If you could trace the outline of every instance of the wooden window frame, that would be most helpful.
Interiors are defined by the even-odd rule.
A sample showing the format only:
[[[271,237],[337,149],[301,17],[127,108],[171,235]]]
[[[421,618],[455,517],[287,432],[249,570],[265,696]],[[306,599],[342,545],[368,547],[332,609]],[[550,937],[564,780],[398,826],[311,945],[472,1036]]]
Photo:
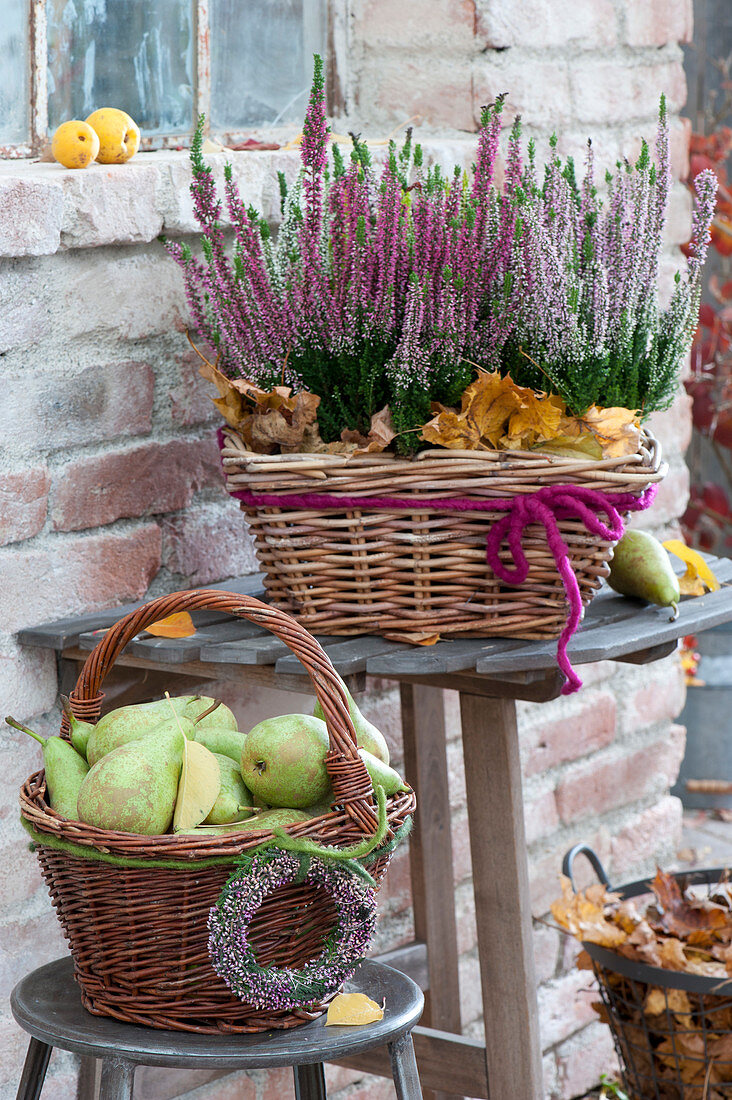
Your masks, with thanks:
[[[0,145],[0,158],[16,159],[40,156],[48,144],[48,100],[46,0],[29,0],[29,139],[24,142]],[[327,86],[327,107],[330,115],[344,112],[346,99],[345,78],[345,62],[347,54],[348,16],[348,3],[343,0],[326,0],[328,77]],[[195,38],[194,108],[193,113],[194,120],[203,112],[206,116],[206,133],[209,129],[211,92],[209,0],[189,0],[193,7]],[[172,148],[187,144],[188,133],[143,135],[141,149]],[[244,140],[257,126],[238,131],[216,132],[216,137],[231,145]]]

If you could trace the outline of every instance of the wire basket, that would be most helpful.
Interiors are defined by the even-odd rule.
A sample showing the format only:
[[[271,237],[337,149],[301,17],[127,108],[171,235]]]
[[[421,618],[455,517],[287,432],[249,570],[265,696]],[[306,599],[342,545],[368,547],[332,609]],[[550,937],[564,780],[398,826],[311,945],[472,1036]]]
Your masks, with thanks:
[[[631,1100],[730,1100],[732,1096],[732,976],[729,980],[665,969],[631,960],[595,943],[583,942],[598,983],[605,1018],[610,1027],[621,1068],[623,1086]],[[580,853],[589,859],[601,882],[610,889],[608,878],[594,850],[580,844],[566,854],[562,868],[574,887],[573,862]],[[726,874],[723,867],[676,873],[673,877],[688,886],[714,886]],[[651,881],[644,879],[611,889],[623,899],[651,893]]]
[[[519,586],[501,582],[486,561],[486,535],[506,511],[484,506],[555,485],[638,497],[667,473],[656,438],[645,431],[638,453],[620,458],[580,459],[535,452],[426,450],[409,460],[386,453],[346,457],[331,454],[267,455],[252,453],[231,427],[220,432],[222,460],[228,491],[239,500],[253,535],[269,602],[296,616],[309,630],[327,635],[437,633],[446,636],[550,638],[559,636],[567,621],[567,596],[543,525],[531,522],[521,539],[528,559],[528,574]],[[556,517],[584,603],[588,604],[608,572],[614,544],[589,532],[577,514]],[[511,564],[507,547],[500,556],[505,565]]]
[[[146,836],[105,830],[59,816],[47,803],[44,771],[33,774],[20,789],[21,815],[33,837],[42,872],[73,957],[84,1006],[93,1013],[152,1027],[206,1033],[255,1031],[296,1026],[320,1014],[325,1004],[289,1011],[258,1010],[236,998],[209,963],[207,917],[241,854],[275,837],[267,830],[209,836],[177,835]],[[108,631],[85,662],[69,701],[76,717],[96,722],[104,697],[99,687],[127,643],[152,623],[179,611],[216,610],[259,623],[287,644],[307,670],[325,717],[330,745],[326,763],[334,795],[330,812],[287,828],[292,835],[339,847],[353,844],[376,832],[377,818],[371,781],[357,750],[345,687],[320,645],[303,627],[281,611],[241,594],[204,589],[177,593],[154,600],[124,617]],[[291,883],[271,892],[250,922],[249,935],[261,966],[300,968],[317,954],[338,920],[331,894],[312,885]],[[413,792],[409,789],[387,799],[388,837],[404,826],[416,807]],[[384,875],[390,856],[383,848],[366,867],[377,881]],[[61,735],[69,739],[68,722],[64,719]]]

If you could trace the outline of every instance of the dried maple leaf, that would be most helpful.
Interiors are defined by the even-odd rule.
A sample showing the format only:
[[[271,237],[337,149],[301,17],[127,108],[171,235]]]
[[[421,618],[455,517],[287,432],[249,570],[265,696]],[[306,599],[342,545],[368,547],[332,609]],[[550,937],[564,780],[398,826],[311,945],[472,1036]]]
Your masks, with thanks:
[[[580,431],[587,430],[592,432],[602,447],[603,456],[608,458],[632,455],[638,451],[641,434],[640,421],[636,412],[622,407],[599,408],[593,405],[580,417],[576,418]]]
[[[555,395],[537,394],[528,389],[516,387],[521,404],[519,408],[510,415],[507,434],[499,441],[509,449],[527,450],[542,442],[554,440],[566,410],[563,400]]]
[[[147,626],[145,629],[147,633],[156,636],[170,638],[183,638],[195,634],[196,630],[189,612],[184,611],[173,614]]]
[[[423,426],[420,436],[422,440],[450,449],[476,450],[480,448],[481,440],[481,432],[475,423],[464,415],[438,405],[438,413],[433,419]]]
[[[344,429],[341,434],[341,441],[350,444],[355,444],[354,454],[377,453],[383,452],[389,445],[396,435],[389,407],[388,405],[372,415],[369,433],[366,437],[356,430]]]
[[[609,894],[604,886],[598,884],[583,891],[575,893],[569,879],[564,875],[560,876],[562,897],[551,904],[551,912],[560,925],[584,942],[592,942],[605,947],[616,948],[627,940],[628,934],[607,919],[604,910],[608,903],[617,899],[617,895]]]
[[[666,989],[655,987],[650,987],[644,1003],[644,1014],[649,1015],[660,1015],[668,1010],[675,1015],[688,1016],[692,1010],[687,993],[683,990],[670,988]]]
[[[678,938],[672,937],[661,941],[659,948],[660,964],[663,968],[682,971],[686,970],[688,960],[684,951],[683,945]]]
[[[718,907],[710,906],[702,900],[684,898],[677,881],[672,875],[658,869],[652,884],[653,891],[662,909],[660,924],[664,930],[689,943],[704,944],[713,943],[718,937],[717,933],[728,931],[732,925],[732,916]],[[690,969],[689,962],[686,969]]]

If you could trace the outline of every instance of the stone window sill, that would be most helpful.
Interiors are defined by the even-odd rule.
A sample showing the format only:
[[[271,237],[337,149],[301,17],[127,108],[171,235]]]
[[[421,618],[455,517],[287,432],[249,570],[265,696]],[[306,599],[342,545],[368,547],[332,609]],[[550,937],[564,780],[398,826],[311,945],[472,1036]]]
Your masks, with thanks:
[[[0,161],[0,257],[46,256],[62,250],[151,242],[162,232],[177,236],[197,232],[189,190],[190,172],[188,151],[142,152],[125,165],[93,165],[83,170],[68,170],[55,163],[24,161]],[[207,156],[219,185],[223,180],[223,165],[230,160],[243,200],[259,209],[273,223],[280,219],[277,171],[284,171],[289,180],[295,177],[300,163],[298,150],[223,152]],[[456,162],[468,167],[475,157],[475,139],[422,139],[427,162],[438,162],[449,172]]]

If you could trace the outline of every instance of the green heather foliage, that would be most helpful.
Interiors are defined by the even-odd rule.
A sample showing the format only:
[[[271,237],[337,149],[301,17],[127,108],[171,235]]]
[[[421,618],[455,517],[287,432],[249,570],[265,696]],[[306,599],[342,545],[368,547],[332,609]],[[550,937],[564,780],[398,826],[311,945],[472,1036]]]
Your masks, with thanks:
[[[376,174],[367,145],[354,134],[349,159],[334,142],[329,156],[322,61],[316,57],[314,81],[303,130],[301,174],[290,188],[279,173],[282,222],[275,240],[260,213],[243,205],[229,166],[225,172],[224,197],[235,237],[231,254],[225,249],[221,203],[202,153],[202,118],[191,147],[193,206],[202,231],[200,260],[185,244],[166,242],[167,251],[182,265],[193,324],[217,351],[219,368],[231,379],[244,378],[268,390],[280,383],[319,394],[318,425],[326,443],[338,439],[345,428],[367,433],[372,415],[388,404],[398,433],[394,446],[404,454],[421,447],[418,429],[431,417],[431,404],[457,405],[477,366],[511,375],[517,383],[560,394],[572,413],[582,413],[591,405],[628,407],[646,414],[671,403],[680,365],[696,326],[703,264],[716,192],[714,173],[702,172],[696,182],[698,200],[687,263],[667,310],[660,309],[656,288],[662,232],[670,184],[666,111],[661,100],[655,166],[645,142],[636,164],[619,163],[601,195],[594,182],[592,145],[588,143],[584,178],[578,182],[572,160],[558,157],[556,137],[540,181],[532,142],[524,164],[518,119],[510,130],[503,187],[493,184],[504,96],[482,111],[476,160],[469,174],[456,167],[448,178],[437,165],[428,167],[409,130],[400,149],[391,141],[383,168]]]

